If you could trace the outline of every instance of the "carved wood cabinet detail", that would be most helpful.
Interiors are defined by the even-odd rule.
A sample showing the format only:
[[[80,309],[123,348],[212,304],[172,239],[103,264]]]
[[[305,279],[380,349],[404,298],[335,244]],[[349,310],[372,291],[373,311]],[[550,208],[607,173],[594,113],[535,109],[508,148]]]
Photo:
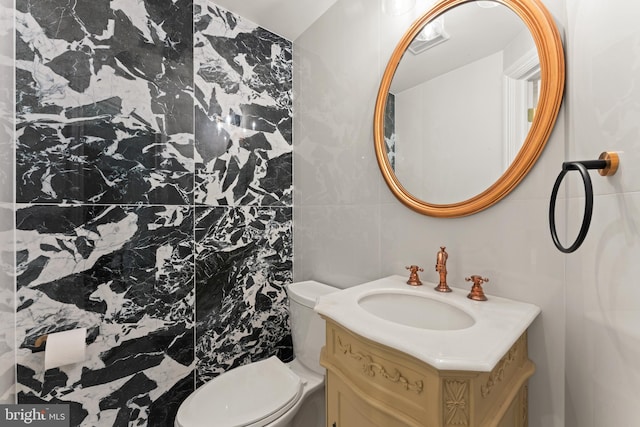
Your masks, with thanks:
[[[344,427],[419,427],[527,427],[527,382],[535,369],[527,354],[527,338],[525,332],[490,372],[452,371],[440,371],[415,358],[357,335],[326,318],[327,324],[326,344],[321,353],[321,363],[326,369],[327,426]]]

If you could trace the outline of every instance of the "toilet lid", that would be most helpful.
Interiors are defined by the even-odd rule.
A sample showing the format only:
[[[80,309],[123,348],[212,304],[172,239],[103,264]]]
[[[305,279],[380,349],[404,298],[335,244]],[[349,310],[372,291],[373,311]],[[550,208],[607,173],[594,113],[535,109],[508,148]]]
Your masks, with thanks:
[[[256,427],[262,426],[276,419],[294,405],[302,394],[303,384],[301,379],[282,362],[276,356],[233,369],[217,377],[200,387],[187,398],[180,407],[176,419],[176,424],[182,427],[243,427],[247,426]]]

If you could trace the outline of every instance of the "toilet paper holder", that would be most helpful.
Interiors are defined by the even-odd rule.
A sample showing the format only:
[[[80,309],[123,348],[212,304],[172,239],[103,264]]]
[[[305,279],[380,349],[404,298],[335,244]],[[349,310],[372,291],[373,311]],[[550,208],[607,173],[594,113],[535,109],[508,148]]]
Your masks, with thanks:
[[[35,348],[39,348],[44,346],[48,338],[48,334],[44,334],[36,339],[35,342],[34,346]]]
[[[33,352],[44,352],[44,371],[62,366],[80,363],[86,360],[87,355],[86,351],[87,343],[87,328],[83,327],[53,332],[53,331],[37,336],[31,348]]]

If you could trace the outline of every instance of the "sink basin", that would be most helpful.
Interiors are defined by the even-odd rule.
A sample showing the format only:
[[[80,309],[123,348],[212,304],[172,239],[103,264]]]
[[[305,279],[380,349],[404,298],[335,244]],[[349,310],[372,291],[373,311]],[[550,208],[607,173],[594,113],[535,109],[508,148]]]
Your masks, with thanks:
[[[315,309],[325,320],[336,323],[361,337],[412,356],[439,370],[450,370],[490,372],[522,335],[541,310],[535,305],[489,295],[487,301],[479,302],[466,298],[470,290],[451,287],[451,293],[439,293],[433,289],[437,284],[429,283],[416,287],[407,286],[407,276],[393,275],[325,295],[318,299]]]
[[[386,291],[367,294],[358,299],[358,305],[368,312],[382,319],[399,324],[416,328],[435,330],[454,330],[465,329],[475,324],[474,318],[459,308],[445,302],[430,298],[426,295],[395,291]]]

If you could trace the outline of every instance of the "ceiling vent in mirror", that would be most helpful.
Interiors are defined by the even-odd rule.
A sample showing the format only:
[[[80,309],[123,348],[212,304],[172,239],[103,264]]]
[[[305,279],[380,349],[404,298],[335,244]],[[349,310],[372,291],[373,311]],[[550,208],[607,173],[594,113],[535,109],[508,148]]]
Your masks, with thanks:
[[[440,17],[427,24],[415,38],[409,46],[408,50],[415,55],[417,55],[439,44],[444,42],[450,38],[449,34],[446,33],[444,29],[444,17]]]

